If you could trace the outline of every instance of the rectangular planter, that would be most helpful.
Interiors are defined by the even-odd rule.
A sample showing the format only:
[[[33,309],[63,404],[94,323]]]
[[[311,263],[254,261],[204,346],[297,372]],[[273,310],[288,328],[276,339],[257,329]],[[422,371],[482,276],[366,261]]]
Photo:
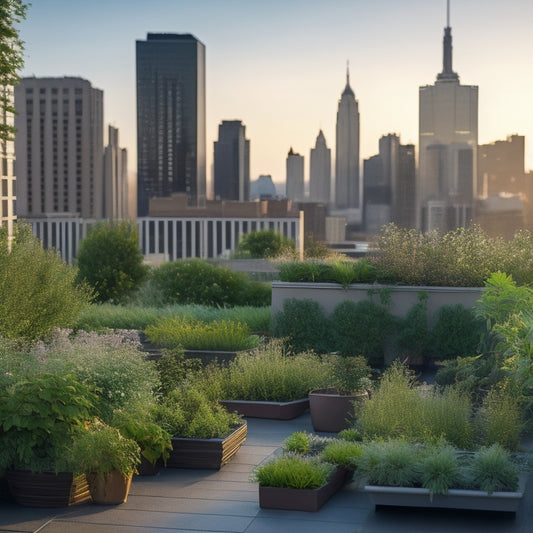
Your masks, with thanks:
[[[261,508],[291,510],[313,512],[317,511],[352,477],[353,472],[348,470],[343,467],[338,467],[327,484],[317,489],[298,489],[278,487],[259,486],[259,503]]]
[[[198,350],[189,350],[185,349],[184,352],[185,357],[189,359],[199,359],[204,367],[210,364],[215,363],[219,365],[226,365],[230,362],[234,360],[238,354],[244,352],[238,351],[220,351]]]
[[[245,422],[224,438],[200,439],[174,437],[171,439],[173,448],[167,461],[166,467],[179,468],[218,469],[229,461],[245,441],[247,434],[247,424]]]
[[[491,494],[481,491],[451,489],[447,495],[435,495],[430,499],[429,489],[404,487],[388,487],[368,485],[364,487],[374,505],[379,506],[413,507],[428,508],[439,508],[484,511],[494,511],[515,513],[518,509],[525,489],[525,478],[521,478],[518,492],[495,492]]]
[[[245,417],[270,419],[285,420],[289,420],[297,417],[304,413],[309,407],[309,399],[306,398],[287,402],[255,401],[239,400],[221,400],[218,402],[230,411],[235,411]]]

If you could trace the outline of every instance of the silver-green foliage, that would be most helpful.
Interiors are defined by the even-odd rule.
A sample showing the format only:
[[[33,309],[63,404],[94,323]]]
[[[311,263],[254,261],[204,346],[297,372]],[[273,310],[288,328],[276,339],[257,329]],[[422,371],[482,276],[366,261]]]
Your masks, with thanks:
[[[472,485],[480,490],[490,493],[498,491],[515,491],[518,486],[518,469],[510,460],[509,453],[496,443],[491,446],[480,450],[473,458],[470,471],[470,481]]]

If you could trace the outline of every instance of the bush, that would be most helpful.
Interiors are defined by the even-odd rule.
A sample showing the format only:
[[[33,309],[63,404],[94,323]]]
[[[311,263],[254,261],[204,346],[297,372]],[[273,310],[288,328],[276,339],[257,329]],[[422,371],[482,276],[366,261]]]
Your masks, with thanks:
[[[256,281],[250,281],[240,295],[236,305],[252,307],[265,307],[271,305],[272,293],[272,287],[271,283],[260,282]]]
[[[284,237],[283,235],[272,230],[261,230],[248,233],[243,236],[239,243],[237,250],[237,254],[246,256],[252,258],[268,258],[275,257],[294,250],[295,246],[294,240]]]
[[[335,309],[330,319],[332,343],[332,348],[343,356],[362,355],[373,365],[382,365],[384,358],[384,341],[387,335],[392,331],[394,324],[394,318],[386,309],[367,300],[356,303],[347,300],[340,303]]]
[[[21,337],[32,340],[38,339],[56,327],[70,327],[75,323],[78,313],[90,302],[90,293],[86,286],[75,286],[76,270],[62,262],[61,257],[54,250],[44,250],[41,243],[33,234],[30,225],[20,222],[16,225],[11,253],[7,247],[7,235],[4,227],[0,229],[0,335],[14,340]]]
[[[334,440],[325,446],[320,455],[323,460],[330,463],[354,469],[356,468],[363,452],[363,449],[361,444],[344,440]]]
[[[452,446],[444,445],[436,448],[419,462],[419,474],[421,482],[423,488],[429,489],[432,497],[435,494],[447,495],[450,488],[457,487],[461,484],[462,479],[459,461],[456,451]]]
[[[297,453],[303,455],[308,454],[310,447],[310,439],[308,434],[300,431],[301,432],[295,432],[288,437],[283,441],[282,446],[284,452],[290,452]]]
[[[196,304],[214,306],[231,306],[238,305],[243,298],[249,284],[249,280],[245,273],[233,271],[212,265],[201,259],[191,259],[166,263],[155,269],[152,275],[152,282],[155,288],[161,292],[162,301],[166,304]]]
[[[398,326],[398,334],[396,338],[395,344],[405,355],[408,361],[415,361],[421,357],[426,356],[430,341],[430,336],[427,318],[427,293],[421,291],[418,296],[419,300],[408,312],[405,319],[399,321]]]
[[[313,350],[319,353],[325,353],[328,349],[328,321],[322,309],[318,303],[312,300],[305,299],[301,300],[295,299],[288,299],[283,302],[283,310],[276,313],[271,322],[271,334],[276,337],[286,338],[289,346],[295,353]]]
[[[475,455],[471,465],[470,477],[470,481],[476,489],[488,492],[490,494],[497,491],[516,491],[518,487],[518,469],[513,465],[507,452],[497,444],[493,444],[492,446],[482,449]]]
[[[77,257],[78,277],[79,281],[85,281],[94,289],[96,300],[100,302],[111,301],[116,303],[124,300],[134,292],[148,276],[148,266],[143,264],[143,256],[140,251],[138,243],[138,230],[136,224],[130,221],[124,221],[116,222],[107,221],[99,222],[89,230],[88,236],[81,242]]]

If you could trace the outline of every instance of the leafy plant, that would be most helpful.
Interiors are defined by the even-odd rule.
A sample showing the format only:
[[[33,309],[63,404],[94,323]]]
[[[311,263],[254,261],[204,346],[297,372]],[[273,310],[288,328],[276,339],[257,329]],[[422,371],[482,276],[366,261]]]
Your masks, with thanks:
[[[370,378],[371,374],[371,369],[367,362],[366,358],[362,356],[344,357],[336,355],[331,355],[326,359],[328,366],[330,381],[330,385],[337,390],[339,394],[348,395],[364,392],[370,389],[372,385]]]
[[[337,465],[352,469],[356,468],[363,452],[363,448],[361,444],[342,440],[334,440],[326,445],[320,454],[320,457],[325,461]]]
[[[272,258],[284,253],[288,250],[294,250],[295,246],[294,240],[288,238],[272,230],[262,230],[250,232],[242,237],[238,245],[237,254],[243,254],[251,258]]]
[[[415,360],[421,356],[425,356],[427,352],[430,340],[430,336],[427,317],[427,293],[421,291],[418,296],[419,301],[409,310],[405,319],[401,320],[398,326],[398,333],[396,339],[396,346],[406,354],[408,360]]]
[[[483,449],[475,454],[470,467],[470,480],[474,487],[490,494],[497,491],[515,491],[518,486],[518,470],[516,466],[511,463],[509,453],[496,443],[491,446]]]
[[[300,489],[316,489],[324,486],[335,469],[334,465],[328,463],[314,458],[304,458],[300,456],[284,455],[257,467],[253,474],[253,480],[259,483],[260,486],[281,487]]]
[[[250,334],[249,327],[244,323],[227,321],[223,320],[206,323],[190,318],[173,317],[163,319],[159,322],[146,328],[145,332],[153,344],[173,349],[180,347],[191,350],[206,350],[237,351],[251,349],[258,345],[258,337]]]
[[[363,438],[362,434],[355,428],[346,428],[348,429],[341,430],[337,435],[338,438],[343,439],[350,442],[360,442],[364,439]]]
[[[81,243],[77,254],[78,280],[87,282],[94,289],[96,300],[101,302],[112,301],[116,303],[122,301],[138,288],[147,277],[149,271],[148,266],[143,264],[143,256],[139,249],[137,225],[132,221],[107,221],[99,222],[91,227],[86,238]]]
[[[283,441],[282,445],[284,452],[290,452],[297,453],[303,455],[308,454],[310,447],[310,439],[307,433],[302,431],[298,431],[293,433]]]

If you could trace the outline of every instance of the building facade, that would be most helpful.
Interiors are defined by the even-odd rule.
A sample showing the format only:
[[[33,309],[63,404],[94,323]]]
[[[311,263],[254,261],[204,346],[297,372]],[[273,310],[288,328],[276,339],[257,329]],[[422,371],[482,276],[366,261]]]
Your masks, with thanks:
[[[297,153],[295,153],[291,147],[286,160],[286,195],[287,199],[297,202],[301,202],[305,200],[304,165],[304,157]]]
[[[447,231],[468,224],[474,215],[474,202],[476,194],[478,127],[478,86],[460,85],[459,76],[452,70],[452,41],[451,30],[449,23],[444,31],[443,48],[443,68],[434,85],[419,87],[419,171],[417,183],[417,226],[424,231],[438,230]]]
[[[65,213],[90,218],[102,218],[104,213],[103,154],[103,92],[91,86],[89,81],[76,77],[53,78],[34,78],[23,78],[15,90],[15,105],[18,112],[14,120],[17,131],[15,141],[17,184],[17,215],[24,217],[54,216]]]
[[[359,176],[360,154],[360,129],[359,125],[360,121],[358,103],[349,82],[349,71],[347,71],[346,85],[338,105],[336,125],[336,150],[335,173],[335,205],[339,209],[361,208],[362,185]]]
[[[110,125],[108,128],[108,142],[104,152],[104,217],[110,219],[120,219],[135,218],[135,214],[130,212],[131,201],[130,200],[132,192],[129,187],[128,178],[127,150],[119,147],[119,133],[118,129]]]
[[[219,126],[219,132],[218,141],[214,141],[214,185],[215,199],[223,200],[246,201],[250,200],[250,141],[245,138],[245,127],[240,120],[228,121],[224,120]]]
[[[327,146],[324,133],[320,130],[316,140],[315,147],[310,150],[310,171],[309,194],[309,200],[312,202],[317,202],[329,205],[330,201],[331,183],[331,151]]]
[[[6,227],[9,240],[13,234],[13,225],[16,219],[16,188],[15,159],[14,140],[8,140],[0,143],[1,154],[0,158],[0,227]],[[0,123],[11,126],[14,126],[14,118],[13,114],[7,111],[4,105],[4,114],[0,118]],[[11,103],[14,100],[13,87],[2,87],[3,97],[7,98]]]
[[[191,34],[172,34],[148,33],[146,41],[136,41],[137,94],[138,208],[138,216],[147,216],[149,199],[153,197],[167,197],[176,192],[188,194],[190,205],[200,205],[205,202],[206,190],[206,104],[205,81],[205,46]]]

